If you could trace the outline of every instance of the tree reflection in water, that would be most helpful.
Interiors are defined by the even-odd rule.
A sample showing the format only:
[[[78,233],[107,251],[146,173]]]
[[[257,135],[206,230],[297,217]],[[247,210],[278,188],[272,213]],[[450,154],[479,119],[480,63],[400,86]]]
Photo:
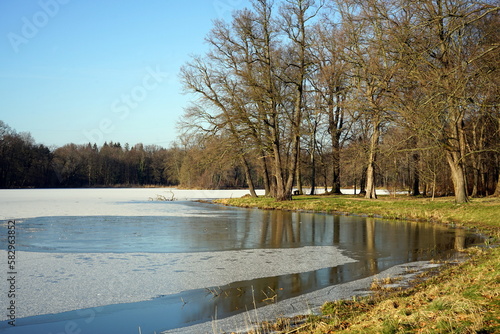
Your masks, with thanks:
[[[481,241],[479,237],[461,229],[451,229],[435,224],[383,220],[372,218],[278,211],[261,211],[261,219],[252,218],[245,239],[256,235],[250,232],[252,228],[258,229],[259,244],[260,248],[273,248],[315,246],[337,246],[358,262],[313,271],[273,277],[267,277],[250,281],[236,282],[220,288],[223,292],[216,299],[212,299],[205,309],[205,319],[213,318],[213,312],[217,308],[219,317],[254,308],[254,300],[258,306],[296,296],[328,286],[358,279],[376,274],[395,265],[415,261],[434,259],[446,259],[468,246]]]
[[[239,209],[189,202],[165,203],[166,209],[186,210],[189,214],[160,217],[46,217],[25,220],[19,227],[25,250],[43,251],[39,245],[50,245],[51,252],[136,252],[185,253],[207,251],[295,248],[310,246],[335,246],[356,262],[318,270],[237,282],[224,286],[185,292],[125,306],[107,306],[104,317],[112,317],[115,307],[124,313],[123,308],[150,324],[153,330],[173,328],[195,322],[211,320],[217,309],[217,318],[254,308],[254,298],[257,306],[289,298],[328,286],[354,280],[372,275],[396,265],[414,261],[434,259],[446,259],[474,243],[481,242],[480,237],[459,228],[449,228],[435,224],[418,222],[389,221],[371,218],[273,210]],[[234,266],[243,266],[242,260],[235,259]],[[105,319],[95,320],[96,325]],[[295,260],[290,258],[290,265]]]

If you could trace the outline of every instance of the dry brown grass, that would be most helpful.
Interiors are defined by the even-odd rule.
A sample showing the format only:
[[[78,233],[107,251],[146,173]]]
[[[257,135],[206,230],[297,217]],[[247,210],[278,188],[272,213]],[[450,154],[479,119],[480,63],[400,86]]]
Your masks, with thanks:
[[[329,305],[324,308],[325,314],[313,329],[299,332],[303,333],[500,333],[500,271],[499,264],[500,248],[486,250],[478,250],[474,258],[460,265],[448,268],[429,280],[407,291],[391,294],[381,298],[373,297],[358,301],[356,309],[366,311],[362,312],[352,311],[353,306],[336,302],[336,308]]]

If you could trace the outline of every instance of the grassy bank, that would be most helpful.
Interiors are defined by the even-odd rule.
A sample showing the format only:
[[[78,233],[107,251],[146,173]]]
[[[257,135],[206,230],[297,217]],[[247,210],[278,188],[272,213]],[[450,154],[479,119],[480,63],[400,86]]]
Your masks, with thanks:
[[[414,198],[407,196],[390,197],[381,195],[378,200],[367,200],[357,196],[342,195],[326,196],[319,195],[317,196],[297,196],[291,201],[278,202],[271,198],[262,197],[256,198],[248,197],[216,200],[216,202],[227,205],[251,208],[291,210],[295,211],[299,210],[319,212],[373,216],[390,219],[397,219],[431,221],[458,225],[473,229],[478,229],[483,233],[500,238],[500,198],[492,198],[473,199],[470,203],[462,204],[455,204],[453,197],[438,198],[434,200],[427,198]]]
[[[472,255],[469,260],[459,265],[445,266],[437,273],[407,291],[386,291],[381,284],[376,284],[376,290],[373,296],[353,301],[334,301],[323,306],[323,315],[311,318],[299,328],[282,328],[282,333],[331,333],[500,333],[500,247],[482,247],[467,250]],[[465,228],[475,229],[490,236],[485,246],[496,246],[500,237],[500,199],[496,198],[473,199],[471,203],[456,205],[452,198],[440,198],[433,201],[425,198],[394,197],[382,197],[377,200],[367,200],[354,196],[299,196],[288,202],[277,202],[270,198],[239,198],[219,200],[219,203],[235,206],[268,209],[297,210],[374,216],[392,219],[407,219],[459,225]]]

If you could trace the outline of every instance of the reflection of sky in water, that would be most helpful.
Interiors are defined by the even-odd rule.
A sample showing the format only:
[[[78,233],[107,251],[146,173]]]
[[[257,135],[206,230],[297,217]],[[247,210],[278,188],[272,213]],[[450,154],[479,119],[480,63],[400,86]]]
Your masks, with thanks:
[[[259,279],[231,284],[232,295],[224,299],[207,297],[205,291],[192,291],[158,300],[122,306],[145,319],[147,314],[155,314],[164,304],[173,305],[175,310],[183,309],[180,315],[160,323],[158,319],[151,319],[155,330],[177,327],[189,321],[210,320],[215,306],[219,309],[219,317],[230,314],[237,308],[244,309],[247,304],[252,305],[254,296],[250,292],[252,287],[258,292],[270,288],[278,292],[278,299],[281,300],[330,285],[349,281],[375,274],[397,264],[434,258],[445,258],[455,251],[480,241],[478,237],[472,235],[461,229],[449,229],[435,224],[380,220],[360,217],[247,209],[238,209],[202,203],[186,202],[162,202],[154,205],[163,205],[166,216],[142,217],[110,216],[89,217],[49,217],[28,219],[18,222],[16,232],[16,243],[18,250],[74,253],[100,253],[104,252],[127,253],[174,253],[207,252],[263,248],[285,248],[311,246],[335,246],[358,262],[314,271]],[[0,229],[0,246],[5,249],[6,224],[1,224]],[[115,307],[111,306],[109,318],[97,321],[105,327],[106,321],[116,318]],[[193,302],[187,305],[180,303],[181,299],[192,298]],[[14,333],[22,333],[20,326]],[[150,311],[141,313],[142,308]]]
[[[409,261],[428,258],[428,254],[434,255],[447,250],[461,248],[476,240],[459,228],[451,230],[435,224],[394,221],[386,221],[370,218],[276,211],[265,211],[250,209],[237,209],[203,203],[185,202],[163,203],[167,216],[159,217],[90,216],[84,217],[47,217],[27,219],[17,223],[17,250],[60,252],[111,252],[124,253],[137,252],[170,253],[267,248],[314,246],[338,246],[357,259],[393,259]],[[1,243],[6,244],[6,227],[4,223],[0,228]]]

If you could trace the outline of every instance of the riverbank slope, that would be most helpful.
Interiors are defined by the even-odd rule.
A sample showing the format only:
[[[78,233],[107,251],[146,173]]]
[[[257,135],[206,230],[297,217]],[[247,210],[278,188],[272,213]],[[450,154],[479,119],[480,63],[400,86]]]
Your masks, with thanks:
[[[395,197],[383,196],[376,200],[368,200],[356,196],[342,195],[331,196],[296,196],[293,201],[277,202],[270,198],[254,198],[248,197],[217,200],[216,202],[227,205],[253,208],[352,214],[390,219],[404,219],[442,223],[473,230],[486,235],[485,247],[477,247],[466,251],[471,255],[468,260],[458,265],[446,266],[431,278],[404,291],[392,291],[384,288],[384,284],[374,284],[375,294],[370,297],[352,301],[334,301],[323,306],[323,315],[311,317],[297,328],[293,328],[294,333],[423,333],[495,333],[500,331],[500,248],[496,247],[500,238],[500,198],[473,199],[469,204],[455,204],[453,198],[440,198],[433,200],[426,198]],[[279,320],[279,324],[266,324],[262,332],[278,329],[285,333],[292,328],[289,324],[294,321]],[[277,325],[287,324],[281,328]]]

